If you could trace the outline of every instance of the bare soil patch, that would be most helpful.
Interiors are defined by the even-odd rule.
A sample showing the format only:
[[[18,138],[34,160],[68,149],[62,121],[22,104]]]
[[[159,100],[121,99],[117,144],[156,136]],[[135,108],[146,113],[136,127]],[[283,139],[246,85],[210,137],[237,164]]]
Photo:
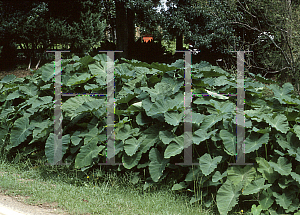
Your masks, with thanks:
[[[0,71],[0,79],[1,79],[7,75],[11,75],[12,74],[14,75],[18,78],[22,78],[27,76],[30,75],[32,76],[33,74],[31,71],[23,69],[15,69],[13,70],[4,70]]]

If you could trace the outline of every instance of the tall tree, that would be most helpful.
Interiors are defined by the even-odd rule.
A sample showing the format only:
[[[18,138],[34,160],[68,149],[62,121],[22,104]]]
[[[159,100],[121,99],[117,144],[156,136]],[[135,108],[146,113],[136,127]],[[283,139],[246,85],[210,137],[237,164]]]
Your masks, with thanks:
[[[102,15],[101,10],[94,1],[90,0],[83,1],[75,0],[70,5],[70,1],[63,1],[61,7],[57,7],[59,1],[55,0],[51,1],[47,0],[43,1],[34,0],[17,2],[15,1],[1,1],[0,7],[1,11],[0,46],[2,46],[2,61],[13,59],[13,56],[9,57],[8,54],[13,52],[17,44],[24,49],[31,49],[31,52],[27,54],[30,59],[35,57],[36,50],[40,47],[43,51],[48,48],[53,48],[53,44],[61,44],[66,45],[70,44],[72,52],[89,52],[95,46],[99,46],[104,37],[105,21]]]
[[[265,76],[269,74],[272,76],[277,75],[283,77],[287,77],[290,82],[296,81],[297,72],[299,69],[299,65],[295,51],[296,50],[300,50],[292,43],[299,44],[299,37],[298,39],[294,36],[299,30],[299,18],[295,17],[299,8],[297,1],[285,0],[286,1],[274,0],[271,1],[267,0],[258,1],[252,0],[233,0],[235,6],[243,15],[243,19],[239,19],[236,17],[234,22],[231,23],[243,30],[247,35],[251,35],[251,37],[247,37],[247,41],[251,50],[253,50],[256,58],[251,60],[252,70],[261,70],[261,72]]]
[[[229,3],[220,0],[212,1],[199,1],[167,0],[168,11],[162,11],[163,17],[160,24],[164,30],[164,34],[172,38],[177,37],[177,50],[182,50],[182,41],[181,37],[184,36],[185,43],[193,43],[195,48],[202,50],[200,54],[202,60],[205,60],[215,64],[217,59],[222,58],[229,58],[232,54],[228,52],[228,51],[235,42],[239,43],[240,39],[236,36],[234,27],[228,25],[228,23],[232,18],[228,14]],[[230,13],[236,14],[237,12],[230,10]]]
[[[116,54],[117,58],[123,57],[126,58],[130,58],[135,50],[134,51],[135,31],[136,14],[142,14],[142,18],[145,18],[146,11],[153,13],[153,8],[160,4],[160,0],[131,0],[127,1],[121,0],[115,0],[116,16],[116,21],[117,43],[117,50],[122,50],[124,52]],[[141,16],[138,17],[141,18]],[[150,17],[153,18],[153,16]]]
[[[123,51],[123,52],[116,54],[117,58],[123,57],[124,58],[128,58],[128,26],[127,15],[125,6],[125,2],[124,2],[120,0],[116,0],[115,2],[116,12],[116,24],[117,44],[117,50]]]

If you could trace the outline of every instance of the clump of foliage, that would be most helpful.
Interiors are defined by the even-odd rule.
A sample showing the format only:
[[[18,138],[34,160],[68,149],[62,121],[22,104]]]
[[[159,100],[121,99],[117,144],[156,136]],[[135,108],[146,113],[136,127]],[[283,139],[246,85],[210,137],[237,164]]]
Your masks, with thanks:
[[[147,42],[141,42],[141,40],[137,40],[134,44],[134,50],[135,50],[132,54],[132,58],[135,59],[145,62],[149,63],[153,62],[157,62],[163,59],[164,54],[166,51],[164,47],[158,42],[154,42],[153,40],[146,43]]]
[[[257,82],[249,78],[245,79],[245,151],[247,163],[254,163],[254,166],[228,166],[235,162],[236,148],[236,98],[223,96],[196,97],[192,99],[193,163],[200,163],[196,166],[182,166],[173,164],[181,163],[184,147],[184,60],[178,60],[170,65],[155,63],[149,64],[135,60],[122,59],[125,63],[115,62],[115,141],[116,163],[123,162],[118,171],[134,171],[138,178],[140,173],[147,172],[144,190],[153,184],[167,180],[168,175],[176,173],[177,177],[172,190],[187,191],[192,194],[191,204],[201,200],[207,208],[216,201],[219,214],[226,214],[240,207],[244,210],[249,210],[253,214],[281,214],[299,211],[300,165],[300,155],[299,96],[292,95],[293,87],[289,82],[280,87],[271,80],[249,73]],[[54,61],[37,70],[33,76],[18,79],[13,75],[5,76],[0,83],[0,144],[1,154],[5,154],[9,160],[17,162],[35,153],[34,158],[41,157],[51,163],[56,149],[53,138],[54,104],[54,87],[53,80]],[[89,171],[106,161],[106,97],[75,96],[77,97],[62,97],[63,132],[62,137],[63,162],[70,163],[73,168]],[[62,60],[62,93],[93,93],[106,94],[106,56],[99,54],[93,57],[87,56],[80,58],[75,55],[72,59]],[[236,93],[236,77],[218,67],[203,62],[192,65],[193,93],[200,94],[209,91],[220,94]],[[265,96],[264,92],[266,88],[273,93],[273,96]],[[264,83],[271,83],[267,87]]]
[[[37,3],[19,2],[4,2],[0,1],[0,8],[1,17],[0,21],[1,25],[0,30],[0,49],[2,49],[0,60],[3,65],[13,65],[18,61],[17,56],[18,52],[17,47],[19,47],[28,61],[38,58],[42,63],[49,62],[46,56],[43,52],[50,48],[54,49],[54,45],[62,44],[64,49],[69,49],[73,52],[83,53],[92,51],[93,48],[99,47],[105,36],[106,21],[103,16],[102,11],[98,8],[99,10],[91,8],[90,1],[86,2],[74,1],[73,4],[77,7],[82,9],[70,10],[69,3],[65,2],[60,2],[67,5],[61,5],[59,11],[56,10],[57,6],[55,2],[41,2]]]

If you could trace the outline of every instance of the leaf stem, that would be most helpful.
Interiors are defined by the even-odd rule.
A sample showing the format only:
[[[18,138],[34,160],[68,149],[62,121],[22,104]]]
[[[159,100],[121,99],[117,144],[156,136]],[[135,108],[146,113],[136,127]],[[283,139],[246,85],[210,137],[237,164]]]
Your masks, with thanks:
[[[265,143],[265,147],[266,157],[266,161],[267,159],[267,148]]]
[[[207,145],[207,141],[206,139],[206,144],[208,152],[208,154],[210,154],[208,144]]]

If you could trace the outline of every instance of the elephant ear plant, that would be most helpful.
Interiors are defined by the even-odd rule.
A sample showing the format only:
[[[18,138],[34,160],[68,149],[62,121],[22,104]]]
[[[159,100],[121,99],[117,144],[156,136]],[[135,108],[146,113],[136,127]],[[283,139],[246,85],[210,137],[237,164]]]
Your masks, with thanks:
[[[200,94],[208,92],[215,96],[194,96],[192,102],[192,124],[193,162],[200,165],[188,166],[174,165],[183,161],[184,147],[184,60],[178,60],[172,64],[146,63],[135,60],[123,60],[123,64],[116,60],[114,69],[115,87],[115,155],[116,163],[124,163],[116,169],[121,172],[133,171],[138,178],[140,173],[145,173],[144,191],[153,184],[162,182],[175,175],[175,181],[172,190],[189,192],[191,205],[200,201],[206,207],[211,207],[215,201],[220,214],[227,214],[242,209],[253,214],[299,214],[300,170],[300,153],[299,98],[292,94],[293,87],[289,82],[280,87],[274,82],[257,75],[247,73],[257,80],[256,82],[249,78],[245,78],[245,155],[247,163],[253,163],[253,166],[229,166],[229,163],[234,163],[236,154],[236,97],[219,95],[236,93],[236,77],[218,67],[203,62],[192,65],[192,84],[193,94]],[[0,142],[1,154],[11,160],[17,161],[28,157],[35,159],[42,156],[46,162],[51,163],[56,149],[54,143],[54,62],[42,66],[33,76],[18,79],[13,75],[6,76],[0,82]],[[71,163],[71,167],[84,171],[90,171],[106,161],[106,109],[107,101],[105,96],[63,96],[61,108],[62,112],[62,146],[63,162]],[[62,72],[61,76],[63,93],[89,93],[106,94],[106,55],[99,55],[94,57],[88,56],[62,60]],[[267,87],[273,96],[265,96],[264,91]],[[111,165],[103,168],[113,168]]]

